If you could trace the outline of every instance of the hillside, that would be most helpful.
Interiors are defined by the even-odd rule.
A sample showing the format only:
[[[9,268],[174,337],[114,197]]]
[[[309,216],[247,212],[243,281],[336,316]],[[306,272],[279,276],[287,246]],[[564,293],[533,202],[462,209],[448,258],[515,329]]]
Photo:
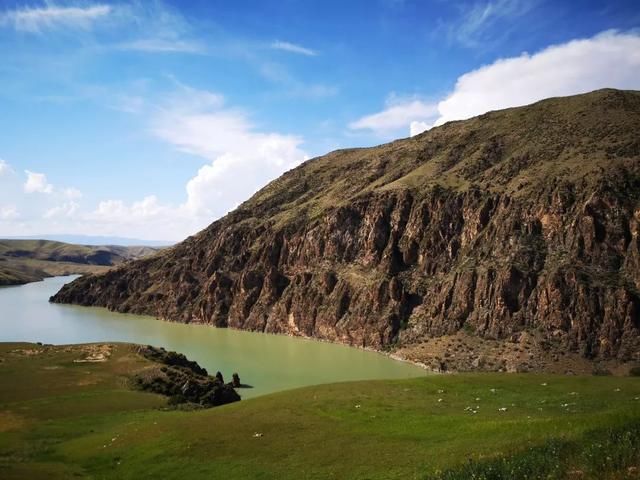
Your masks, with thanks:
[[[54,241],[44,240],[26,240],[0,239],[0,285],[13,285],[42,280],[47,277],[58,275],[93,273],[104,271],[112,266],[121,264],[130,260],[139,259],[154,253],[159,249],[143,246],[130,247],[116,246],[92,246],[76,245]]]
[[[83,277],[64,287],[51,301],[103,306],[117,311],[149,314],[170,320],[313,337],[380,349],[395,349],[401,355],[439,369],[463,367],[521,370],[546,368],[547,363],[535,363],[548,352],[548,363],[568,352],[593,360],[640,361],[640,102],[640,92],[604,90],[578,96],[550,99],[525,107],[492,112],[466,121],[452,122],[414,137],[371,148],[340,150],[309,161],[281,176],[233,211],[198,234],[156,256],[132,262],[102,274]],[[497,349],[494,358],[514,355],[512,366],[483,359],[489,341],[510,345],[507,352]],[[453,336],[440,357],[423,346]],[[481,344],[458,342],[462,338],[479,340]]]

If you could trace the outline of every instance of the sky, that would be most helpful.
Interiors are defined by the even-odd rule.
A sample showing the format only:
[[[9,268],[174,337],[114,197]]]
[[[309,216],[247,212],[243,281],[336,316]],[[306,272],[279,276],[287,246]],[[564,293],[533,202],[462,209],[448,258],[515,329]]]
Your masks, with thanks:
[[[168,0],[112,0],[44,1],[0,0],[0,236],[74,234],[131,237],[146,240],[179,241],[233,209],[270,181],[304,161],[339,148],[374,145],[419,133],[449,121],[468,118],[492,110],[531,103],[543,98],[581,93],[606,87],[640,90],[640,5],[637,1],[463,0],[282,0],[276,1]]]

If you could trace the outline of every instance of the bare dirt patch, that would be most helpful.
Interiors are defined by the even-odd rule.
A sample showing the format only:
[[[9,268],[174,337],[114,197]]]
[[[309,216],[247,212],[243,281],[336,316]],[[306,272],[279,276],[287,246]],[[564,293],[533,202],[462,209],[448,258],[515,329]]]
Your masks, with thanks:
[[[26,422],[24,417],[8,411],[0,411],[0,432],[5,432],[22,428]]]
[[[113,346],[105,344],[100,345],[87,345],[82,347],[81,351],[85,357],[78,359],[74,360],[74,363],[91,363],[106,362],[110,358],[112,351]]]

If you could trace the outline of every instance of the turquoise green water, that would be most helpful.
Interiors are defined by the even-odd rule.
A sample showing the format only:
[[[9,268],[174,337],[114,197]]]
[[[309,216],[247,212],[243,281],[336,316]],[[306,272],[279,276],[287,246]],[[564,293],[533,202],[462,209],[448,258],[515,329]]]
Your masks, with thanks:
[[[62,285],[75,277],[57,277],[22,286],[0,288],[0,341],[26,341],[59,344],[117,341],[150,344],[181,352],[214,373],[219,370],[229,379],[233,372],[238,372],[243,382],[255,387],[241,390],[242,396],[246,398],[287,389],[316,384],[355,380],[404,378],[425,375],[425,371],[418,367],[391,359],[383,355],[345,346],[292,337],[221,329],[200,325],[188,325],[165,322],[149,317],[113,313],[105,309],[51,304],[47,301]]]

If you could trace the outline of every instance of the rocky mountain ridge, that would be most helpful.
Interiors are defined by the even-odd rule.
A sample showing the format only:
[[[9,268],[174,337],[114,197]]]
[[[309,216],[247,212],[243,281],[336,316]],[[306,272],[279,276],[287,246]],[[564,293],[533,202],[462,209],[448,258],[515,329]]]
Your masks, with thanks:
[[[307,162],[274,181],[235,210],[189,239],[152,257],[139,260],[102,274],[83,277],[64,287],[51,301],[104,306],[116,311],[149,314],[173,321],[205,323],[225,327],[308,336],[378,349],[405,349],[433,338],[462,331],[484,339],[506,339],[522,331],[532,332],[586,358],[640,361],[640,113],[640,92],[603,90],[587,94],[547,100],[529,106],[493,112],[465,121],[451,122],[417,136],[373,148],[340,150]]]

